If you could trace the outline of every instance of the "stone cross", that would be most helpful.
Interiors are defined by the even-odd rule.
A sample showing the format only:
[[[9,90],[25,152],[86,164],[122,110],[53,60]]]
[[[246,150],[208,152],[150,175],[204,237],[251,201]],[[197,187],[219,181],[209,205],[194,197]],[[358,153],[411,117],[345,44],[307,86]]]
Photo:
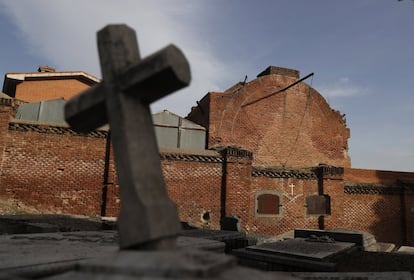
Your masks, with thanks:
[[[109,122],[118,176],[120,185],[121,207],[118,223],[121,249],[174,249],[176,236],[181,229],[176,207],[169,198],[166,190],[159,158],[159,153],[152,122],[152,116],[149,107],[150,103],[188,85],[191,79],[189,64],[181,51],[172,44],[141,61],[136,35],[134,30],[125,25],[109,25],[98,32],[97,37],[100,62],[103,80],[100,84],[94,86],[70,100],[65,106],[65,119],[75,130],[86,132],[97,128]]]

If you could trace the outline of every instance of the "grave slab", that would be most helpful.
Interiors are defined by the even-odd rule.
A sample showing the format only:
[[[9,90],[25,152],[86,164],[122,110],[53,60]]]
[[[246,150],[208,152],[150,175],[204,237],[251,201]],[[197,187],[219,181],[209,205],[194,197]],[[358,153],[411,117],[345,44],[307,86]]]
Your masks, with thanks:
[[[322,272],[312,273],[292,273],[292,275],[301,279],[324,280],[411,280],[413,279],[410,272],[401,272],[397,271],[395,272],[354,272],[332,273],[328,272],[320,273]]]
[[[414,255],[414,247],[410,246],[402,246],[395,252],[405,254],[410,254]]]
[[[295,256],[303,258],[315,259],[322,260],[327,258],[332,257],[339,253],[346,251],[355,247],[355,243],[343,242],[335,242],[331,243],[319,242],[310,242],[303,238],[296,238],[279,242],[267,243],[259,245],[253,246],[248,247],[247,250],[251,250],[261,252],[268,252],[281,255]]]
[[[333,259],[338,255],[347,253],[356,250],[357,246],[353,243],[343,242],[333,242],[329,243],[321,242],[310,242],[303,238],[296,238],[282,241],[262,244],[232,251],[232,254],[238,257],[240,264],[264,270],[277,271],[336,271],[336,264]]]
[[[375,236],[367,232],[362,231],[342,229],[324,230],[302,229],[294,229],[294,237],[305,238],[312,236],[319,236],[317,237],[326,236],[332,238],[336,241],[347,242],[354,243],[364,248],[364,250],[371,251],[376,251],[378,250],[376,241]]]

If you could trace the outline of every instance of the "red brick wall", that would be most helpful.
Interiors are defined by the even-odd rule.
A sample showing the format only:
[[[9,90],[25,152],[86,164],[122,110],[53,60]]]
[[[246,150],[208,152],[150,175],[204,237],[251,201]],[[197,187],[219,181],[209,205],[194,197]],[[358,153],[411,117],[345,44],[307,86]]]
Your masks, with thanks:
[[[360,182],[371,183],[390,184],[394,184],[399,179],[414,179],[414,173],[408,172],[387,171],[377,170],[365,169],[345,168],[344,176],[344,180],[348,182]]]
[[[83,82],[74,78],[69,79],[43,80],[27,80],[17,85],[16,89],[15,98],[25,101],[30,102],[35,102],[60,98],[67,100],[90,87],[90,85]]]
[[[118,180],[117,176],[112,144],[110,138],[109,140],[105,139],[105,155],[99,154],[95,156],[100,157],[104,156],[105,164],[103,172],[102,170],[103,180],[103,187],[102,204],[100,216],[104,216],[114,217],[118,216],[120,208],[120,193]],[[102,151],[97,151],[98,154]]]
[[[277,235],[296,228],[319,228],[318,215],[306,215],[306,196],[319,194],[317,177],[304,179],[299,177],[282,175],[275,177],[264,175],[252,175],[252,156],[249,152],[232,148],[228,148],[220,154],[212,151],[193,153],[161,152],[162,165],[165,179],[170,197],[177,204],[181,220],[186,221],[197,227],[219,229],[222,215],[239,217],[242,228],[245,232]],[[75,136],[67,129],[36,125],[12,123],[3,139],[5,143],[0,180],[1,185],[0,194],[3,199],[12,199],[34,208],[43,213],[64,213],[88,215],[100,215],[101,211],[105,147],[105,138],[102,134],[86,136]],[[397,195],[357,194],[345,194],[342,180],[324,179],[323,192],[331,197],[331,215],[325,216],[324,225],[326,229],[343,228],[364,230],[375,234],[378,240],[400,244],[404,243],[401,196]],[[263,217],[255,213],[256,194],[265,191],[277,192],[281,199],[280,215],[269,217]],[[108,175],[108,185],[106,205],[106,215],[115,217],[120,209],[119,190],[114,169],[113,157],[111,157]],[[406,206],[408,244],[412,244],[412,211],[413,195],[404,196]],[[350,174],[361,176],[365,173],[366,180],[372,177],[373,172],[369,170],[347,170],[350,179]],[[402,175],[396,173],[382,172],[390,177]],[[225,202],[222,201],[222,187],[225,187]],[[203,219],[204,213],[208,213],[209,219]],[[293,193],[290,184],[294,185]]]
[[[249,194],[249,204],[254,205],[257,192],[268,190],[277,192],[280,196],[282,206],[280,210],[280,214],[274,217],[262,217],[254,212],[254,207],[250,213],[249,224],[245,226],[245,230],[253,233],[257,233],[273,235],[281,234],[296,228],[303,228],[318,229],[318,215],[306,215],[305,200],[308,195],[318,194],[317,179],[310,179],[302,180],[294,177],[288,178],[274,178],[263,176],[255,176],[252,180],[252,185]],[[293,195],[289,186],[290,184],[294,184]]]
[[[377,193],[345,193],[343,177],[333,178],[325,177],[321,191],[315,170],[282,169],[252,167],[252,153],[236,148],[229,147],[219,152],[211,151],[176,151],[161,150],[160,156],[165,180],[170,197],[177,204],[181,220],[195,226],[216,229],[220,229],[220,219],[225,216],[236,216],[241,220],[241,230],[252,233],[277,235],[296,228],[320,228],[320,215],[306,215],[306,197],[310,195],[326,194],[331,197],[331,214],[324,217],[323,222],[324,229],[342,228],[364,230],[374,234],[379,241],[413,245],[414,227],[414,194],[408,191],[403,195],[396,193],[387,194]],[[93,132],[88,135],[79,135],[66,128],[12,122],[5,128],[6,121],[2,120],[0,128],[4,131],[1,138],[3,145],[0,179],[0,198],[9,199],[33,208],[42,213],[57,213],[78,214],[94,216],[101,214],[102,196],[104,178],[106,134],[102,132]],[[393,186],[399,178],[414,178],[413,173],[379,171],[355,169],[345,169],[344,179],[355,182],[383,184]],[[106,216],[117,216],[120,205],[119,192],[112,153],[111,155],[107,183]],[[255,208],[257,194],[264,191],[270,191],[279,195],[281,204],[280,214],[272,217],[257,215]],[[1,112],[5,118],[12,107]],[[293,193],[290,184],[294,184]]]
[[[9,199],[20,201],[26,205],[34,208],[43,213],[67,213],[94,216],[100,214],[103,176],[105,137],[100,132],[90,136],[75,136],[67,128],[11,123],[8,133],[1,135],[5,138],[0,179],[0,194],[3,199]]]
[[[222,173],[223,163],[220,155],[216,153],[199,151],[192,154],[161,152],[161,161],[164,177],[169,195],[173,202],[177,204],[180,219],[187,222],[191,225],[198,227],[216,229],[220,229],[221,207],[221,197]],[[209,219],[203,219],[203,216],[208,213]]]
[[[250,219],[251,209],[254,208],[254,203],[253,205],[249,203],[249,189],[251,184],[252,166],[252,153],[248,151],[231,147],[228,147],[221,151],[225,162],[224,173],[225,179],[222,186],[224,189],[222,193],[222,198],[224,201],[222,217],[227,217],[231,216],[236,217],[240,220],[241,225],[244,231],[244,225],[248,225]]]
[[[414,245],[414,195],[413,188],[405,188],[404,184],[400,180],[414,180],[414,173],[361,169],[345,168],[344,181],[352,183],[375,184],[380,186],[379,190],[381,190],[381,186],[392,189],[386,193],[382,192],[353,193],[345,195],[344,219],[346,225],[351,228],[361,228],[376,235],[378,241],[391,242],[398,244],[403,244]]]
[[[375,235],[377,241],[395,243],[400,245],[403,244],[404,235],[402,223],[403,214],[401,210],[401,197],[397,195],[359,194],[349,194],[344,197],[343,228],[363,230],[371,233]]]
[[[15,109],[13,105],[13,99],[8,99],[0,98],[0,151],[3,151],[6,138],[5,135],[7,135],[9,122],[12,115],[13,117],[14,115],[14,111]]]
[[[403,206],[404,210],[406,210],[402,212],[405,214],[405,220],[404,218],[403,222],[405,225],[405,238],[406,244],[411,244],[409,245],[414,246],[414,194],[413,192],[409,192],[404,195]]]
[[[323,97],[315,90],[304,83],[299,84],[285,91],[276,94],[252,104],[248,103],[259,99],[275,92],[297,81],[294,77],[273,74],[262,76],[244,85],[240,83],[223,93],[211,93],[189,114],[188,119],[203,125],[207,119],[202,115],[209,114],[208,133],[208,146],[239,146],[254,153],[254,165],[273,166],[302,167],[316,166],[321,163],[337,166],[350,166],[350,159],[347,153],[348,147],[347,141],[351,134],[339,112],[331,109]],[[205,102],[209,103],[208,110],[206,110]]]

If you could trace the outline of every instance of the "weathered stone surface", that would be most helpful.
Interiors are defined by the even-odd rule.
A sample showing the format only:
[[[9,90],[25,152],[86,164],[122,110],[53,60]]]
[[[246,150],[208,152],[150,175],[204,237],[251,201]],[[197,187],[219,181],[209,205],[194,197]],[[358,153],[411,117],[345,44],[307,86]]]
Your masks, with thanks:
[[[179,236],[177,239],[176,245],[177,249],[194,249],[196,248],[200,250],[204,250],[219,253],[224,253],[225,251],[226,244],[223,242],[212,240],[201,238],[190,237],[184,236]]]
[[[354,272],[336,273],[332,273],[328,272],[324,273],[316,272],[318,273],[292,273],[292,275],[300,278],[301,279],[324,280],[367,280],[409,280],[413,279],[410,272],[401,272],[398,271],[394,272]]]
[[[414,255],[414,247],[410,246],[401,246],[397,251],[397,253],[411,254]]]
[[[160,164],[159,155],[149,107],[150,103],[171,93],[189,84],[191,78],[189,65],[185,57],[179,49],[171,45],[141,61],[135,31],[125,25],[109,25],[98,32],[98,47],[102,74],[104,82],[90,89],[67,103],[65,110],[65,117],[69,124],[75,128],[85,131],[94,129],[108,121],[110,126],[115,158],[120,186],[121,202],[121,208],[118,225],[121,248],[164,249],[172,249],[175,245],[175,237],[180,230],[179,220],[176,208],[167,195]]]
[[[295,229],[294,233],[295,239],[296,237],[303,238],[307,238],[312,235],[319,236],[327,236],[334,239],[335,241],[348,242],[354,243],[362,247],[367,250],[376,251],[377,249],[375,236],[367,232],[361,231],[340,229],[334,230],[321,230],[299,229]]]
[[[49,278],[49,280],[78,279],[141,279],[141,277],[145,279],[260,279],[300,279],[284,273],[280,274],[287,277],[277,277],[277,274],[272,274],[236,266],[236,261],[233,257],[211,253],[204,251],[190,250],[192,251],[167,251],[163,252],[135,251],[121,251],[108,257],[83,262],[78,265],[76,270]]]
[[[225,245],[225,252],[229,252],[234,249],[242,248],[248,246],[248,240],[244,232],[240,232],[220,230],[196,229],[186,230],[181,232],[180,235],[188,237],[195,237],[205,239],[213,240],[223,242]]]
[[[232,251],[232,254],[238,257],[240,264],[264,270],[277,271],[336,271],[336,262],[333,258],[339,255],[348,253],[357,249],[355,243],[337,242],[319,242],[309,241],[303,238],[295,238],[286,240],[258,245]]]
[[[292,256],[303,257],[322,260],[323,259],[334,256],[334,255],[348,250],[354,247],[356,245],[354,243],[342,242],[310,242],[305,239],[301,238],[292,239],[279,242],[267,243],[255,246],[251,246],[246,249],[251,250],[262,252],[269,252],[278,254],[282,254]]]
[[[96,217],[92,217],[68,215],[45,214],[41,215],[0,215],[0,234],[26,234],[35,233],[58,232],[81,231],[94,231],[115,229],[115,221],[104,220]]]
[[[118,233],[115,231],[87,231],[85,232],[65,232],[47,233],[4,235],[0,237],[0,272],[7,272],[22,276],[44,275],[57,273],[72,269],[77,261],[87,259],[101,257],[107,255],[111,255],[118,251]],[[178,236],[176,246],[178,250],[196,249],[219,253],[224,253],[225,249],[225,243],[219,241],[193,237]]]
[[[118,248],[116,241],[116,232],[112,231],[93,232],[88,232],[45,233],[33,234],[5,235],[0,236],[0,271],[4,273],[6,272],[18,275],[44,275],[53,272],[63,271],[71,268],[75,262],[84,259],[100,257],[107,254],[116,252]]]

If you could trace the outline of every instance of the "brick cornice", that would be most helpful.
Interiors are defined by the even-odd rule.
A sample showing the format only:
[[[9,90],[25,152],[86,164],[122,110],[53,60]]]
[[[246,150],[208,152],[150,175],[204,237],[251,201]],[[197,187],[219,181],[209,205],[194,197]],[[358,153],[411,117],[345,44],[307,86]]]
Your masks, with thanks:
[[[316,174],[312,171],[305,169],[293,169],[275,168],[271,168],[253,167],[252,174],[253,177],[258,177],[281,178],[290,178],[305,179],[316,180],[317,178]]]
[[[203,155],[197,154],[188,154],[178,153],[160,152],[160,158],[161,160],[182,161],[203,162],[208,163],[222,163],[224,159],[220,156]]]
[[[237,158],[245,158],[251,161],[253,158],[253,154],[251,151],[244,149],[240,147],[234,146],[225,146],[223,147],[214,147],[214,151],[215,150],[221,153],[224,158],[232,158],[230,157]]]
[[[0,105],[5,106],[13,107],[15,106],[19,106],[23,104],[26,104],[27,102],[13,98],[7,98],[1,97],[0,100]]]
[[[382,195],[393,195],[400,194],[407,189],[404,188],[404,187],[396,185],[386,185],[374,183],[368,183],[350,182],[346,182],[344,186],[344,193],[349,194],[364,194],[369,195],[367,194]]]
[[[8,129],[10,131],[28,132],[32,132],[48,134],[58,134],[63,135],[78,136],[98,138],[107,138],[109,132],[102,130],[96,130],[86,133],[80,133],[71,129],[71,128],[63,126],[53,125],[40,124],[20,122],[16,121],[17,122],[11,121],[13,122],[9,122]]]

